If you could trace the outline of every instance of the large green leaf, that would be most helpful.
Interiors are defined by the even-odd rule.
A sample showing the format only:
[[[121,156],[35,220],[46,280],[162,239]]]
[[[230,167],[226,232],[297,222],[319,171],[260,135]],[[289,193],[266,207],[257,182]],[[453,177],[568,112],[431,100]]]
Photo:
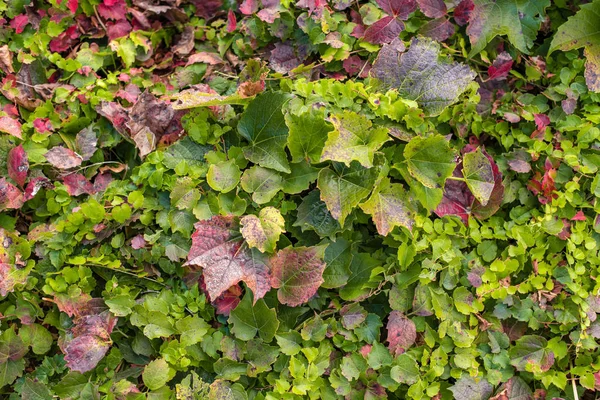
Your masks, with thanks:
[[[238,338],[245,341],[251,340],[257,335],[266,342],[270,342],[274,338],[279,322],[277,318],[277,312],[273,309],[268,308],[263,299],[257,300],[253,307],[252,302],[252,293],[247,291],[241,302],[237,306],[230,314],[229,321],[232,325],[231,330],[234,335]]]
[[[561,50],[566,51],[574,49],[584,48],[584,52],[586,63],[585,77],[588,88],[595,92],[600,92],[600,0],[594,0],[593,2],[581,5],[580,10],[565,23],[560,26],[554,36],[550,46],[550,53],[556,50]]]
[[[405,98],[417,101],[429,115],[438,115],[448,106],[456,102],[458,96],[464,92],[471,81],[475,78],[475,74],[467,65],[456,63],[448,63],[440,60],[440,45],[428,38],[413,38],[410,48],[407,52],[400,52],[391,45],[384,46],[374,64],[371,72],[374,77],[382,81],[385,87],[397,89],[400,95]]]
[[[298,207],[297,214],[297,218],[293,225],[300,227],[303,232],[307,230],[313,230],[321,237],[331,237],[333,236],[342,229],[339,223],[331,214],[327,208],[327,206],[320,198],[320,191],[317,189],[310,192],[302,201]]]
[[[509,350],[510,363],[519,371],[533,371],[537,372],[546,371],[554,364],[554,355],[552,351],[548,349],[548,343],[546,339],[540,336],[534,335],[525,335],[518,339],[515,344]]]
[[[448,142],[442,135],[436,135],[427,138],[417,137],[413,138],[406,146],[404,150],[404,155],[410,174],[428,188],[443,188],[447,178],[451,176],[456,166],[455,160],[455,153],[450,147]]]
[[[287,142],[294,163],[302,161],[308,161],[312,163],[319,163],[322,151],[328,134],[333,128],[325,119],[324,110],[317,110],[313,109],[298,115],[292,114],[287,114],[285,118],[289,131]]]
[[[245,157],[252,162],[282,172],[291,173],[285,150],[288,134],[288,128],[285,123],[282,107],[291,97],[287,94],[276,92],[268,92],[257,97],[250,103],[239,121],[238,128],[240,135],[248,141],[249,145],[243,149]]]

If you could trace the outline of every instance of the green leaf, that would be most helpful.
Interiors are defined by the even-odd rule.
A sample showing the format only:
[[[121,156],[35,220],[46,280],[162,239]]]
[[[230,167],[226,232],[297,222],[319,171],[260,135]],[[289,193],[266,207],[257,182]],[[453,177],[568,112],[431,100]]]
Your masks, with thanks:
[[[81,398],[82,393],[90,390],[95,391],[91,387],[88,377],[78,372],[70,372],[64,376],[60,382],[53,387],[54,393],[60,398]]]
[[[289,113],[284,117],[289,130],[289,135],[287,141],[288,147],[292,156],[292,162],[296,163],[303,161],[307,161],[311,163],[316,163],[320,162],[321,155],[328,133],[333,129],[331,124],[326,121],[324,112],[320,109],[311,109],[310,111],[297,115]]]
[[[283,175],[282,189],[284,193],[291,194],[297,194],[307,190],[312,183],[316,181],[318,175],[319,169],[311,166],[306,162],[302,162],[290,165],[292,173]]]
[[[487,400],[491,395],[493,391],[492,385],[484,378],[474,378],[463,373],[460,379],[457,380],[455,384],[448,389],[453,393],[455,399],[468,400]]]
[[[347,355],[342,359],[341,368],[341,372],[344,377],[350,381],[357,380],[362,372],[366,371],[367,367],[367,363],[361,355],[356,353],[351,354]]]
[[[371,74],[382,82],[385,87],[397,89],[401,97],[416,101],[430,115],[434,116],[438,115],[448,106],[452,105],[465,90],[476,75],[466,64],[441,62],[439,43],[427,38],[420,37],[412,39],[411,46],[407,52],[400,52],[391,45],[384,46],[373,66]]]
[[[281,172],[291,173],[285,150],[285,146],[287,141],[288,131],[282,110],[283,105],[290,100],[290,95],[277,92],[269,92],[258,96],[251,102],[243,114],[238,125],[239,134],[248,141],[249,145],[243,149],[245,157],[250,161],[261,166],[274,169]]]
[[[379,261],[375,259],[368,254],[364,253],[358,253],[353,256],[350,266],[350,277],[345,285],[339,291],[340,296],[343,300],[352,301],[360,299],[369,293],[370,289],[365,286],[370,280],[372,270],[376,267],[380,265]]]
[[[336,115],[332,115],[330,119],[335,129],[328,134],[328,138],[323,149],[320,161],[324,161],[331,160],[345,163],[348,167],[354,159],[359,162],[363,167],[369,168],[373,166],[373,162],[374,154],[386,141],[390,140],[387,128],[383,127],[372,128],[372,122],[364,116],[350,111],[344,111],[344,113]]]
[[[360,206],[365,213],[372,216],[373,221],[377,228],[378,233],[383,236],[387,235],[392,231],[394,227],[403,226],[411,230],[414,223],[414,218],[415,210],[410,203],[402,185],[398,184],[392,184],[387,177],[381,181],[379,185],[368,200]]]
[[[201,341],[208,332],[210,327],[204,320],[195,315],[193,316],[187,316],[183,319],[179,319],[175,324],[175,326],[181,335],[180,340],[181,345],[187,347],[195,344]]]
[[[258,204],[263,204],[268,202],[283,188],[281,175],[276,171],[258,166],[254,166],[244,171],[241,180],[241,187],[247,192],[252,194],[252,200]]]
[[[238,305],[230,314],[229,321],[232,325],[231,330],[234,335],[240,339],[246,341],[253,339],[257,334],[267,343],[272,340],[279,324],[276,311],[267,307],[263,299],[258,300],[254,306],[252,306],[252,293],[248,291]]]
[[[297,214],[297,218],[293,225],[301,228],[302,232],[309,230],[313,230],[321,237],[333,237],[334,235],[342,230],[339,222],[335,219],[333,217],[327,208],[327,206],[320,198],[320,190],[312,190],[307,196],[303,198],[302,202],[298,207]]]
[[[441,135],[436,135],[427,138],[417,137],[413,138],[406,146],[404,150],[404,154],[410,174],[425,186],[429,188],[443,188],[447,178],[451,176],[456,166],[454,159],[455,155],[454,151],[450,148],[448,141]]]
[[[550,46],[549,53],[558,50],[568,51],[574,49],[584,48],[585,70],[585,76],[587,85],[590,90],[596,92],[600,92],[600,1],[596,0],[588,4],[584,4],[580,6],[580,10],[565,23],[560,26],[554,36]]]
[[[465,154],[463,158],[463,175],[467,184],[467,185],[475,197],[481,204],[483,206],[487,205],[494,189],[495,183],[491,162],[481,150],[479,147],[476,151]]]
[[[9,328],[4,331],[0,337],[0,388],[13,383],[17,377],[21,376],[25,367],[25,361],[23,357],[27,352],[27,347],[23,342],[19,336],[17,336],[14,329]]]
[[[336,242],[332,242],[328,245],[324,255],[324,260],[326,264],[326,267],[323,273],[323,277],[324,281],[322,287],[330,289],[339,287],[344,285],[347,283],[351,273],[350,266],[353,256],[353,247],[350,242],[343,238],[338,238]]]
[[[376,341],[373,345],[367,357],[368,366],[372,369],[377,370],[385,366],[388,366],[392,364],[393,358],[386,346]]]
[[[164,158],[163,162],[166,167],[174,170],[179,164],[184,163],[191,167],[196,167],[205,165],[205,156],[209,151],[213,150],[213,146],[207,146],[199,145],[188,137],[185,137],[167,148],[164,152]]]
[[[23,341],[24,344],[31,347],[34,353],[40,355],[47,353],[51,348],[54,341],[52,335],[44,326],[37,324],[32,324],[30,325],[23,325],[19,331],[19,336]]]
[[[391,370],[390,374],[392,379],[399,383],[411,385],[417,382],[420,376],[418,364],[413,358],[406,354],[400,354],[394,361],[394,365]]]
[[[554,353],[547,348],[547,340],[541,336],[533,335],[525,335],[518,339],[515,344],[509,350],[510,363],[519,371],[528,371],[539,372],[546,371],[554,364]]]
[[[34,381],[30,378],[26,378],[24,382],[22,388],[22,400],[51,400],[53,397],[47,385],[40,382]]]
[[[150,362],[148,365],[146,365],[142,374],[142,378],[145,385],[151,390],[157,390],[163,386],[171,379],[173,374],[170,373],[170,368],[167,362],[164,358],[160,358]]]
[[[236,188],[240,180],[241,173],[239,168],[233,159],[231,160],[225,161],[215,164],[210,165],[206,178],[207,182],[212,189],[221,192],[226,193]]]
[[[240,222],[242,226],[241,231],[242,235],[250,247],[256,248],[262,252],[273,252],[281,234],[285,231],[284,227],[285,221],[278,209],[271,207],[261,209],[258,216],[252,215],[248,215],[243,217]]]
[[[343,226],[345,221],[348,216],[357,205],[370,194],[379,174],[379,168],[365,168],[355,161],[348,167],[338,163],[333,165],[333,169],[327,168],[321,170],[318,177],[317,185],[321,192],[321,200],[324,201],[332,216]]]

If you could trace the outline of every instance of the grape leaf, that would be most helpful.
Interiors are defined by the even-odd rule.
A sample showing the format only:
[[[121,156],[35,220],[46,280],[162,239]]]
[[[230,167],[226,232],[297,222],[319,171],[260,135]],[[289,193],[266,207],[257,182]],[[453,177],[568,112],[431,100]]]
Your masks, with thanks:
[[[429,38],[414,38],[408,51],[403,53],[386,45],[380,53],[371,70],[372,75],[383,83],[384,87],[397,89],[401,96],[418,102],[428,114],[434,116],[439,114],[448,106],[456,102],[458,96],[464,92],[471,81],[475,78],[475,74],[468,66],[458,63],[448,63],[440,61],[440,45]]]
[[[324,146],[320,161],[332,160],[345,163],[348,167],[354,159],[367,168],[373,167],[373,162],[374,154],[386,141],[390,140],[387,128],[383,127],[372,128],[372,122],[364,116],[351,111],[344,111],[344,114],[333,115],[329,118],[335,129],[328,134],[328,138]]]
[[[317,185],[321,192],[321,200],[324,201],[332,216],[343,226],[346,219],[353,209],[364,199],[369,195],[377,179],[379,172],[379,168],[364,168],[358,162],[353,161],[349,167],[339,163],[334,163],[333,168],[325,168],[320,171],[317,182]]]
[[[455,153],[449,146],[448,142],[442,135],[436,135],[427,138],[415,137],[407,144],[404,150],[404,154],[410,174],[428,188],[442,188],[447,178],[451,176],[455,168]]]
[[[416,328],[414,322],[403,315],[398,311],[393,310],[389,316],[387,325],[388,337],[387,335],[388,346],[392,354],[397,356],[403,353],[415,343],[416,339]]]
[[[14,328],[9,328],[4,331],[0,337],[0,388],[13,383],[15,379],[22,375],[25,367],[25,361],[23,357],[27,352],[27,347],[16,333]]]
[[[263,204],[269,202],[283,187],[281,175],[276,171],[258,166],[254,166],[244,171],[241,180],[241,187],[247,192],[252,194],[252,200],[258,204]]]
[[[296,163],[304,160],[313,163],[319,163],[323,147],[327,138],[327,134],[334,128],[325,120],[325,116],[323,111],[316,109],[311,109],[311,111],[297,115],[289,113],[285,117],[286,123],[289,129],[289,135],[287,139],[287,144],[292,156],[292,162]]]
[[[18,145],[10,150],[8,154],[7,164],[8,170],[8,176],[20,186],[23,187],[25,184],[29,168],[29,164],[27,154],[23,148],[22,145]]]
[[[534,335],[525,335],[518,339],[514,346],[510,347],[508,354],[510,358],[510,363],[519,371],[529,371],[540,372],[547,371],[554,364],[554,353],[548,347],[548,343],[546,339],[540,336]]]
[[[404,28],[404,23],[401,21],[407,19],[410,13],[416,10],[417,6],[415,0],[377,0],[378,5],[389,15],[377,21],[367,28],[364,33],[364,40],[377,44],[388,43],[398,36]]]
[[[313,230],[321,237],[333,237],[337,232],[341,231],[341,227],[338,221],[332,216],[324,202],[320,200],[320,190],[313,190],[306,196],[298,207],[297,214],[297,218],[293,225],[301,228],[303,232],[307,230]]]
[[[316,181],[319,172],[319,168],[313,167],[306,161],[290,165],[292,173],[288,174],[285,174],[281,177],[283,178],[282,187],[283,192],[289,194],[298,194],[309,188],[310,184]]]
[[[324,254],[324,260],[326,264],[326,267],[323,273],[323,277],[324,281],[322,287],[330,289],[339,287],[344,285],[347,283],[351,273],[350,267],[353,256],[353,248],[352,243],[343,238],[337,238],[336,242],[331,242],[327,247]]]
[[[277,330],[279,323],[275,309],[269,309],[263,299],[255,300],[253,306],[252,293],[247,291],[242,300],[235,309],[230,312],[229,321],[232,325],[231,330],[234,335],[241,340],[248,341],[254,338],[257,334],[267,343],[273,339]]]
[[[267,207],[260,210],[259,215],[248,215],[243,217],[240,222],[242,226],[241,231],[242,235],[250,247],[254,247],[263,252],[273,252],[280,234],[285,231],[284,226],[285,222],[279,210],[273,207]]]
[[[245,157],[252,162],[282,172],[291,173],[284,148],[287,141],[288,131],[282,110],[283,105],[291,98],[287,94],[275,92],[268,92],[258,96],[250,103],[239,121],[238,128],[240,135],[248,141],[249,145],[243,148]]]
[[[584,54],[586,62],[585,67],[585,76],[587,85],[590,90],[596,92],[600,92],[600,1],[596,0],[588,4],[584,4],[580,6],[580,10],[565,23],[560,26],[554,36],[550,46],[549,53],[558,50],[568,51],[574,49],[584,48]]]
[[[270,288],[268,268],[263,261],[248,249],[243,247],[243,241],[237,230],[237,222],[233,217],[214,216],[210,220],[200,221],[195,224],[195,231],[192,236],[192,246],[188,255],[188,260],[184,266],[198,266],[202,268],[204,281],[211,300],[215,299],[232,286],[243,280],[253,292],[256,299],[261,299]],[[188,270],[189,274],[195,270]]]
[[[417,3],[420,9],[427,17],[434,18],[438,18],[442,17],[447,14],[447,9],[446,5],[443,0],[417,0]]]
[[[476,151],[470,152],[464,155],[463,160],[463,175],[467,185],[475,197],[481,204],[483,206],[487,205],[495,186],[494,177],[491,162],[483,153],[479,147]]]
[[[391,232],[395,226],[403,226],[412,231],[414,220],[413,215],[415,211],[409,201],[402,185],[398,184],[392,184],[388,178],[384,178],[368,200],[360,206],[365,213],[372,216],[374,222],[380,235],[385,236]]]
[[[343,300],[352,301],[361,300],[368,296],[371,290],[368,284],[373,270],[380,265],[380,262],[376,259],[365,253],[355,253],[353,256],[349,266],[350,272],[349,277],[345,285],[339,291],[340,296]]]
[[[235,160],[231,159],[231,160],[224,161],[215,164],[211,164],[208,170],[206,178],[207,182],[212,189],[218,191],[225,193],[229,192],[235,188],[236,188],[240,180],[241,174],[239,167],[236,165]]]
[[[453,393],[455,399],[468,400],[487,400],[491,395],[493,391],[493,387],[486,379],[482,378],[476,379],[466,374],[463,374],[460,379],[457,380],[455,384],[448,389]]]
[[[482,51],[489,42],[497,36],[506,35],[511,43],[519,50],[524,53],[529,53],[545,15],[545,8],[550,5],[550,0],[531,1],[527,0],[472,0],[474,7],[470,13],[467,31],[471,44],[470,57]]]
[[[441,42],[445,41],[453,35],[455,31],[455,26],[446,18],[440,18],[433,20],[429,21],[425,24],[419,29],[419,33],[424,36],[428,37],[434,40]]]
[[[271,274],[272,272],[271,284],[273,288],[278,288],[278,298],[281,303],[294,307],[307,302],[311,298],[315,295],[318,289],[323,282],[322,276],[326,265],[323,260],[324,252],[325,248],[321,246],[316,247],[288,247],[279,251],[276,255],[271,258]]]

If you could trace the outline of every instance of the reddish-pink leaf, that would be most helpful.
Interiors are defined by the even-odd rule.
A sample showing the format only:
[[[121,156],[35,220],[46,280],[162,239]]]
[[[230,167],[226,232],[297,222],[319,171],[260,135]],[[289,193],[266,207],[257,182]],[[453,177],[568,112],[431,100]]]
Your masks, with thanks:
[[[114,22],[107,22],[106,25],[107,29],[107,33],[109,40],[113,40],[128,35],[132,31],[132,27],[130,23],[125,19],[121,20]]]
[[[124,99],[130,103],[135,103],[141,93],[141,92],[138,86],[134,84],[127,84],[124,89],[119,89],[115,94],[115,96]]]
[[[257,17],[261,20],[268,23],[273,23],[280,15],[280,11],[279,13],[281,3],[280,0],[261,0],[262,6],[264,8],[257,13]]]
[[[241,13],[247,15],[251,15],[257,12],[258,10],[259,4],[258,0],[244,0],[240,6],[239,8]]]
[[[4,177],[0,177],[0,211],[6,209],[19,209],[24,203],[24,197],[22,192],[15,186],[9,182]]]
[[[17,120],[7,116],[0,116],[0,132],[7,133],[20,139],[22,139],[21,123]]]
[[[418,5],[423,14],[431,18],[438,18],[442,17],[447,14],[447,9],[445,4],[443,0],[417,0]]]
[[[35,197],[41,188],[48,188],[50,189],[54,187],[48,178],[42,177],[35,177],[30,180],[25,189],[24,200],[27,201]]]
[[[29,168],[29,164],[27,154],[23,149],[22,145],[18,145],[9,151],[8,156],[7,164],[9,177],[15,181],[19,186],[24,187]]]
[[[423,35],[431,38],[437,41],[445,41],[453,35],[455,31],[455,26],[449,22],[447,18],[441,18],[433,20],[426,23],[420,28],[419,32]]]
[[[392,311],[389,316],[387,327],[387,337],[388,347],[393,355],[398,355],[402,354],[416,342],[416,328],[414,323],[409,319],[398,311]]]
[[[44,133],[49,132],[53,130],[53,126],[48,118],[37,118],[33,121],[33,125],[36,130],[40,133]]]
[[[568,98],[563,100],[562,99],[561,106],[566,115],[572,115],[574,112],[577,106],[577,99],[573,98]]]
[[[268,266],[260,259],[258,254],[251,252],[244,243],[239,233],[237,220],[232,217],[215,216],[208,220],[201,221],[195,224],[196,231],[192,234],[192,245],[185,266],[198,266],[202,268],[204,281],[211,300],[215,300],[224,292],[241,281],[245,282],[254,294],[254,301],[263,297],[270,288]],[[193,274],[196,270],[189,268],[188,273]]]
[[[493,63],[488,69],[488,75],[490,80],[501,80],[506,78],[513,65],[513,61],[512,58],[508,52],[501,52],[496,58]]]
[[[230,33],[235,31],[237,26],[237,20],[233,10],[230,9],[228,13],[227,22],[227,32],[229,32]]]
[[[502,175],[497,165],[491,156],[483,149],[483,154],[487,157],[490,162],[494,179],[494,187],[487,203],[484,207],[476,198],[471,208],[471,211],[474,216],[479,219],[486,219],[497,212],[502,202],[505,188],[502,182]]]
[[[108,172],[103,172],[105,173],[101,173],[97,174],[94,180],[93,187],[93,193],[103,192],[113,180],[112,175]]]
[[[392,16],[386,16],[368,27],[365,31],[363,39],[371,43],[380,44],[390,43],[393,39],[397,38],[404,28],[404,24],[399,20]]]
[[[462,0],[455,9],[453,15],[454,19],[458,25],[462,26],[466,25],[469,21],[470,15],[474,8],[474,4],[472,0]]]
[[[233,309],[241,302],[240,296],[242,295],[242,290],[240,286],[236,284],[230,288],[215,300],[212,304],[215,306],[217,314],[224,315],[228,316]]]
[[[106,1],[97,6],[97,10],[99,14],[102,18],[116,21],[126,19],[126,12],[127,14],[126,4],[124,0],[117,0],[108,2]]]
[[[49,44],[49,49],[53,52],[63,52],[69,50],[74,44],[80,33],[77,29],[76,24],[68,28],[57,37],[51,40]]]
[[[580,209],[571,219],[571,221],[586,221],[586,217],[584,213]]]
[[[324,8],[327,4],[327,0],[298,0],[296,6],[300,8],[308,9],[310,15],[314,18],[321,18]]]
[[[406,20],[411,13],[417,9],[417,4],[415,0],[376,0],[378,4],[386,13],[390,15],[398,18],[402,20]]]
[[[357,55],[352,55],[344,60],[343,63],[343,67],[346,72],[350,75],[353,76],[360,72],[363,67],[367,62],[366,60],[364,61]]]
[[[78,6],[78,0],[67,0],[67,6],[72,13],[75,14],[77,10]]]
[[[62,146],[56,146],[51,149],[45,153],[44,157],[55,167],[61,169],[67,169],[74,168],[82,164],[82,158],[77,154],[73,151],[69,149]]]
[[[318,289],[323,282],[323,272],[326,266],[323,260],[323,248],[319,247],[286,247],[271,258],[271,286],[278,289],[278,298],[281,303],[294,307],[307,302],[315,295]]]
[[[103,102],[97,106],[96,105],[96,110],[99,114],[108,119],[119,133],[125,134],[127,131],[126,123],[129,121],[129,116],[127,112],[120,104],[113,102]]]
[[[146,246],[146,242],[143,235],[139,234],[132,238],[131,243],[132,248],[137,250],[140,249],[144,248]]]
[[[212,65],[216,65],[223,64],[224,60],[220,57],[218,53],[203,52],[199,52],[189,56],[186,66],[197,63],[204,63]]]
[[[84,373],[93,369],[104,356],[110,347],[111,342],[93,335],[84,335],[73,339],[64,347],[63,351],[65,355],[64,359],[66,362],[67,367],[74,371]]]
[[[68,175],[62,180],[67,189],[67,192],[72,196],[78,196],[82,194],[92,194],[95,192],[94,187],[87,179],[84,175],[77,173]]]
[[[548,116],[544,114],[534,114],[534,119],[536,126],[537,130],[542,130],[546,128],[546,127],[550,125],[550,120]]]
[[[14,17],[10,22],[10,26],[14,29],[16,34],[21,34],[23,31],[26,25],[29,24],[29,19],[27,15],[23,14]]]
[[[65,312],[69,317],[80,316],[82,315],[82,311],[84,306],[92,299],[91,296],[85,293],[81,293],[77,296],[65,294],[59,294],[55,295],[53,301],[61,312]]]

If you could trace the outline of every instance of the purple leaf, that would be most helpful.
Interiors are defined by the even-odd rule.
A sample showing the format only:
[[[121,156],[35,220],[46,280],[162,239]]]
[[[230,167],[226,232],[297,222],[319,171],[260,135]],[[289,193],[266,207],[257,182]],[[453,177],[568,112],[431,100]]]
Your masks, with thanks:
[[[506,78],[513,65],[513,60],[509,53],[505,52],[501,52],[496,58],[493,63],[488,69],[488,75],[490,80],[501,80]]]
[[[27,154],[23,149],[22,145],[18,145],[9,151],[8,156],[7,162],[8,172],[8,176],[16,182],[19,186],[24,187],[29,168],[29,164]]]
[[[445,4],[443,0],[417,0],[418,5],[423,14],[430,18],[438,18],[442,17],[447,14],[447,9]]]
[[[417,9],[417,4],[415,0],[376,0],[378,4],[386,13],[390,15],[398,18],[402,20],[406,20],[411,13]]]
[[[421,27],[419,32],[425,36],[441,42],[446,40],[454,34],[455,30],[455,26],[449,22],[447,18],[439,18],[428,22]]]
[[[404,24],[393,16],[386,16],[373,24],[366,29],[364,35],[364,40],[365,40],[371,43],[380,44],[390,43],[393,39],[397,38],[404,28]]]

